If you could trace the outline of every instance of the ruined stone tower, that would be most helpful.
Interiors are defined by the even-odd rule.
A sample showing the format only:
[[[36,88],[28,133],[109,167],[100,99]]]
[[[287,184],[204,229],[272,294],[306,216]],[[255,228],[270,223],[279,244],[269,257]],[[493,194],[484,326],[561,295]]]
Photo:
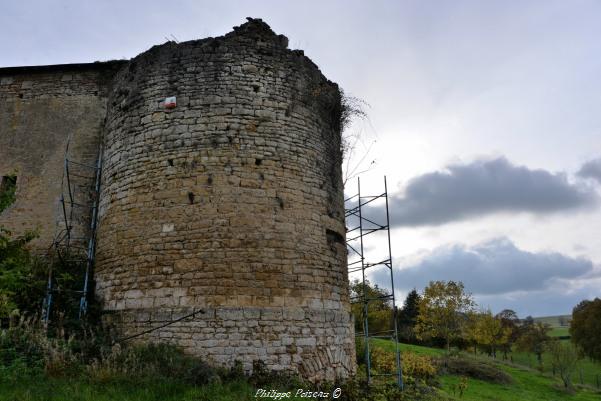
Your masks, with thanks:
[[[140,340],[167,341],[224,366],[240,360],[248,371],[255,360],[263,360],[270,369],[293,369],[312,381],[346,376],[354,371],[354,338],[349,302],[346,257],[340,133],[341,98],[337,85],[327,80],[302,51],[287,50],[287,38],[273,33],[263,21],[253,19],[223,37],[159,45],[110,71],[117,71],[97,94],[106,105],[105,119],[100,131],[104,145],[95,273],[96,292],[108,319],[126,336],[166,324],[197,309],[205,312],[146,334]],[[164,103],[169,97],[176,97],[174,106]]]

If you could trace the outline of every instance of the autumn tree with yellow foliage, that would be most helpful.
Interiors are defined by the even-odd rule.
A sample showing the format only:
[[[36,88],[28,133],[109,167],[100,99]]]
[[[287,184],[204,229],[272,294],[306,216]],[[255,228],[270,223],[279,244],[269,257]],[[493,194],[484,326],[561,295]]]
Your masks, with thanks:
[[[431,281],[427,287],[426,287],[419,303],[419,313],[415,330],[419,339],[440,338],[445,341],[447,352],[450,351],[450,345],[452,341],[461,338],[466,319],[465,318],[466,314],[474,310],[475,303],[471,295],[466,293],[464,287],[463,283],[451,281]]]

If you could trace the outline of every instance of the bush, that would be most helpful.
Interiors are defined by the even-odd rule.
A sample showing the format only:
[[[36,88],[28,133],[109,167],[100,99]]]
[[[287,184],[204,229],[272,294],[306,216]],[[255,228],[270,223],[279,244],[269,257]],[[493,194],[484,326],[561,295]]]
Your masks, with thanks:
[[[39,259],[31,255],[27,247],[28,243],[36,237],[35,232],[29,232],[22,236],[15,237],[8,231],[0,227],[0,318],[5,320],[13,316],[28,313],[37,313],[40,309],[45,290],[46,274],[46,267]]]
[[[16,199],[16,184],[17,178],[16,174],[12,174],[4,177],[0,177],[0,213],[13,204]]]
[[[90,364],[87,368],[87,373],[92,380],[101,382],[126,380],[153,380],[157,378],[166,378],[194,385],[202,385],[220,380],[216,370],[200,359],[184,354],[182,350],[173,345],[165,344],[151,344],[130,345],[122,347],[118,345],[104,351],[101,356]]]
[[[267,386],[284,389],[302,388],[305,385],[298,375],[288,371],[276,371],[268,370],[264,362],[260,360],[253,361],[253,372],[249,379],[249,383],[258,388],[263,388]]]
[[[508,374],[488,363],[481,361],[471,359],[459,358],[446,358],[439,361],[442,370],[448,373],[472,378],[499,384],[509,384],[513,382],[512,377]]]
[[[450,400],[435,388],[421,383],[406,384],[402,392],[395,383],[389,383],[382,385],[369,385],[364,381],[353,379],[340,384],[341,392],[340,401],[445,401]]]
[[[80,359],[72,349],[72,341],[48,337],[39,319],[22,317],[8,328],[0,331],[0,367],[20,374],[34,376],[38,374],[45,373],[50,376],[70,376],[78,374],[80,370]]]
[[[403,375],[416,379],[428,380],[435,377],[437,370],[431,358],[427,356],[418,355],[410,352],[404,352],[402,355],[402,359]]]
[[[396,364],[396,356],[394,352],[390,352],[378,347],[374,347],[370,349],[371,365],[372,369],[379,373],[395,373],[397,365]]]
[[[364,364],[365,362],[365,342],[364,337],[356,337],[355,340],[356,360],[357,364]]]
[[[423,356],[410,352],[403,352],[401,355],[401,360],[403,376],[411,381],[416,379],[427,380],[434,378],[437,370],[431,358],[427,356]],[[374,347],[371,351],[371,367],[378,373],[396,373],[396,355],[392,352],[386,351],[381,348]]]

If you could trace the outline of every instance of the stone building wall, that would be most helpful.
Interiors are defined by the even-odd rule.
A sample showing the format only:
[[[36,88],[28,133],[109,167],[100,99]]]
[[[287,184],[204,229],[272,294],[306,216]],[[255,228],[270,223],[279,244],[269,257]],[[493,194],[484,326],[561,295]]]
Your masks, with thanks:
[[[57,222],[61,217],[58,200],[61,193],[61,183],[67,139],[71,136],[71,150],[79,161],[94,163],[97,155],[100,136],[106,111],[107,78],[121,62],[58,66],[0,68],[0,177],[15,174],[17,178],[17,200],[12,206],[0,214],[0,225],[19,235],[35,229],[40,235],[32,244],[42,252],[51,246]]]
[[[17,202],[0,216],[0,224],[18,233],[37,227],[41,233],[36,247],[50,247],[59,215],[58,207],[66,143],[71,136],[70,154],[76,160],[93,164],[102,137],[104,152],[95,276],[96,294],[108,319],[126,336],[165,324],[196,310],[204,311],[199,316],[157,330],[137,340],[168,341],[225,366],[240,360],[248,371],[256,359],[264,360],[270,369],[291,369],[314,381],[348,375],[355,371],[354,336],[348,293],[340,143],[340,94],[337,85],[327,80],[302,51],[288,50],[286,37],[274,34],[261,20],[251,20],[223,37],[157,46],[129,61],[60,66],[0,68],[0,176],[17,173]],[[176,95],[177,107],[166,110],[163,100]]]
[[[230,366],[238,358],[249,370],[253,360],[263,359],[271,369],[294,369],[315,380],[348,375],[354,368],[354,337],[348,296],[340,141],[340,95],[337,85],[329,82],[302,52],[287,49],[287,38],[275,35],[267,25],[258,20],[252,20],[224,37],[157,46],[137,57],[117,76],[108,109],[96,273],[97,293],[128,335],[173,319],[200,307],[207,312],[199,318],[158,330],[148,337],[169,339],[193,352]],[[177,96],[177,108],[165,110],[162,100],[170,96]]]

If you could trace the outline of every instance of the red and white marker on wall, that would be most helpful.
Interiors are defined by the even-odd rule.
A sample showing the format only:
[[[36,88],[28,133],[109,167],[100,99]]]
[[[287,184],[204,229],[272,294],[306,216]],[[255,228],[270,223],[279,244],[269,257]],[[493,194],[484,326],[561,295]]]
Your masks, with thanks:
[[[172,97],[168,97],[165,99],[164,106],[167,109],[172,109],[176,107],[176,97],[174,96]]]

